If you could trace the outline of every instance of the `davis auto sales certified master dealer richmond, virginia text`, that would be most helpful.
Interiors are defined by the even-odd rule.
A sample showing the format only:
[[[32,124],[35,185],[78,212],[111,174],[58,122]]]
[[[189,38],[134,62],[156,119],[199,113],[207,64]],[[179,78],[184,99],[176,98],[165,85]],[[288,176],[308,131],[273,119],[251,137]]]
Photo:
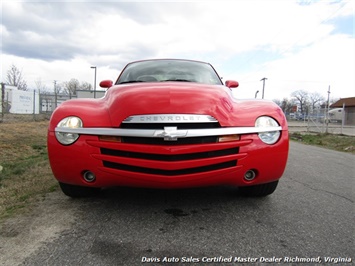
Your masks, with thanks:
[[[191,257],[142,257],[141,262],[146,263],[166,263],[164,262],[173,263],[228,263],[255,263],[259,262],[268,263],[333,263],[352,263],[352,258],[348,257],[323,257],[325,258],[317,257],[297,257],[299,256],[291,257],[287,256],[283,257],[246,257],[234,256],[226,257],[222,256],[212,257]]]

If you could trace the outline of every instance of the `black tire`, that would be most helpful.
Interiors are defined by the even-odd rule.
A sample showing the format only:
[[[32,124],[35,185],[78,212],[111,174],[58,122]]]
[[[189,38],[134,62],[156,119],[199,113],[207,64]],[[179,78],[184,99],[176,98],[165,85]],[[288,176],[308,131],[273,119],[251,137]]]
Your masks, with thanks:
[[[67,196],[74,198],[78,198],[89,197],[97,195],[100,191],[100,188],[90,187],[79,186],[67,184],[59,182],[62,192]]]
[[[271,194],[276,190],[278,183],[278,181],[274,181],[274,182],[259,185],[240,187],[239,190],[243,196],[252,197],[263,197],[267,196]]]

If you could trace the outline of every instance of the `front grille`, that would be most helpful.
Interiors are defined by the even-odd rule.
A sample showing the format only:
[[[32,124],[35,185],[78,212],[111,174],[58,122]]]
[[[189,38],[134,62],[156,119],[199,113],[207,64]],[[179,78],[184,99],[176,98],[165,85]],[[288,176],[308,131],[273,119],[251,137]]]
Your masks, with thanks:
[[[175,170],[170,170],[156,169],[143,167],[133,166],[117,163],[107,161],[103,161],[104,167],[121,170],[133,172],[137,172],[142,173],[158,175],[173,176],[191,174],[211,171],[216,170],[223,169],[236,166],[237,162],[238,161],[235,160],[231,161],[221,163],[209,165],[200,167],[190,168]]]
[[[218,136],[176,138],[178,139],[169,142],[163,138],[147,137],[139,137],[121,136],[121,143],[100,142],[99,146],[102,160],[103,166],[107,168],[135,173],[140,173],[156,175],[173,176],[202,173],[229,168],[237,167],[237,162],[239,150],[239,145],[235,143],[218,143]],[[207,122],[186,123],[173,122],[165,123],[140,123],[126,122],[121,124],[119,128],[141,130],[139,129],[163,130],[167,127],[174,127],[179,130],[198,129],[209,129],[220,128],[220,124],[216,121],[212,122]],[[186,162],[185,167],[180,166]],[[180,151],[175,153],[176,150]]]
[[[143,153],[127,151],[118,150],[103,148],[101,148],[101,154],[119,157],[142,159],[161,161],[171,161],[171,162],[175,161],[192,160],[209,158],[230,155],[237,154],[239,149],[237,146],[236,148],[232,148],[214,151],[203,152],[183,154],[173,154],[169,155],[163,154],[157,154]]]

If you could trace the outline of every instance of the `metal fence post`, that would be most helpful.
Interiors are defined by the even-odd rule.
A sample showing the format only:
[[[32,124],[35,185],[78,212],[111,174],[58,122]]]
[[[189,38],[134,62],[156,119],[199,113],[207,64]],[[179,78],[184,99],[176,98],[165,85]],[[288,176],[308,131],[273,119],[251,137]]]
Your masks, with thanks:
[[[345,102],[343,102],[342,113],[342,121],[341,130],[341,134],[343,134],[343,130],[345,122]]]
[[[35,113],[36,101],[35,96],[36,98],[36,92],[34,89],[33,94],[33,120],[35,120]]]
[[[5,106],[4,107],[5,99],[5,83],[1,83],[1,122],[2,122],[4,118]]]

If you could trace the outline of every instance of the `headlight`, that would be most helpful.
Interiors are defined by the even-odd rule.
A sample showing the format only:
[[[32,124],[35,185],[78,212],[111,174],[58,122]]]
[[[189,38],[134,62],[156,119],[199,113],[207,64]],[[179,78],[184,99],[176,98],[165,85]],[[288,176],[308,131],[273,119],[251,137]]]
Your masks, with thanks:
[[[268,144],[273,144],[277,142],[280,136],[280,131],[273,131],[269,132],[266,132],[258,133],[259,138],[265,143]],[[273,118],[266,116],[262,116],[258,118],[255,123],[255,127],[264,127],[262,128],[269,127],[278,127],[279,125]]]
[[[72,129],[84,127],[81,119],[77,117],[73,116],[69,117],[65,118],[58,123],[57,128],[72,128]],[[64,145],[68,145],[72,144],[79,138],[79,134],[71,133],[55,132],[56,137],[59,142]]]

